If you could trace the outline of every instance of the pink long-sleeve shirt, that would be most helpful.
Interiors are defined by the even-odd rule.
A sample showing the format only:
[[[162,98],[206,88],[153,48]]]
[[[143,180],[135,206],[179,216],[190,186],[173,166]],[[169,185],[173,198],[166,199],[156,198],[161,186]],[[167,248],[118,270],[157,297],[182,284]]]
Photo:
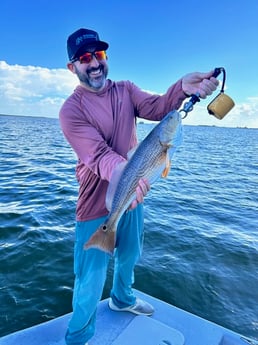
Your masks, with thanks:
[[[168,89],[165,95],[154,95],[143,91],[129,81],[114,82],[107,80],[105,88],[98,92],[92,92],[79,85],[65,102],[60,111],[60,122],[63,133],[78,157],[78,161],[76,169],[76,176],[79,183],[79,193],[76,211],[76,217],[77,221],[91,220],[108,214],[105,204],[106,191],[114,168],[121,162],[126,160],[128,151],[137,145],[136,126],[136,117],[157,121],[161,120],[169,111],[179,108],[186,96],[183,91],[180,80]]]

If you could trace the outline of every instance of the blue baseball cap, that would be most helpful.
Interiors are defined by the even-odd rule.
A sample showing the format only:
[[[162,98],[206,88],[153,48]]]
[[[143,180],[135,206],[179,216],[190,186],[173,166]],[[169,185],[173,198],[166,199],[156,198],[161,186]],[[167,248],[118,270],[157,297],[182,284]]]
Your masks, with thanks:
[[[100,40],[99,37],[98,33],[94,31],[89,29],[81,28],[70,35],[67,40],[67,49],[69,60],[71,61],[78,57],[87,51],[87,49],[91,48],[92,49],[93,48],[97,50],[107,50],[109,46],[106,42]]]

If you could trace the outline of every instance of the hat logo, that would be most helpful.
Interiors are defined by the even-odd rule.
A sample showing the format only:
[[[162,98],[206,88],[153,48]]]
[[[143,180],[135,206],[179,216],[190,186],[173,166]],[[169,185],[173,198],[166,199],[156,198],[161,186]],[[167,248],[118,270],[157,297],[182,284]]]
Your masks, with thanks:
[[[88,39],[95,40],[96,40],[96,35],[92,34],[86,34],[82,35],[76,38],[76,45],[80,45],[84,40],[90,40]]]

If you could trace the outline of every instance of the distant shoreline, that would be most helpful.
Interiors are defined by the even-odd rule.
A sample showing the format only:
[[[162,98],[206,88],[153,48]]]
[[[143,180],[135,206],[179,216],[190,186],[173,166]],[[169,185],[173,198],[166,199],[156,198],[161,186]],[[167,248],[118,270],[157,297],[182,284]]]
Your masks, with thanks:
[[[46,119],[59,120],[58,117],[47,116],[37,115],[23,115],[5,114],[0,114],[0,116],[13,117],[33,118],[38,118]],[[184,126],[195,127],[210,127],[223,128],[242,129],[251,129],[257,130],[258,128],[254,127],[248,127],[244,126],[244,127],[239,126],[235,127],[225,126],[207,125],[194,125],[184,124]],[[139,118],[137,121],[137,124],[140,125],[145,124],[149,125],[151,124],[155,124],[156,122],[149,121],[147,120],[143,120]]]
[[[58,120],[58,117],[47,116],[37,115],[22,115],[6,114],[0,114],[0,116],[13,117],[17,117],[32,118],[40,118],[49,119]]]

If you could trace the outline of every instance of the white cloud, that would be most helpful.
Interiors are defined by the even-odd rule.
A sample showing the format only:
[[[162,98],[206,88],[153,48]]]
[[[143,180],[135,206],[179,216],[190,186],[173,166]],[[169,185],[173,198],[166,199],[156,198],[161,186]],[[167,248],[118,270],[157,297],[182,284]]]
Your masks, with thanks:
[[[30,66],[8,65],[5,61],[0,61],[0,114],[37,116],[58,117],[58,113],[61,106],[64,101],[72,92],[74,88],[78,83],[76,77],[69,71],[65,69],[49,69],[40,67]]]
[[[75,87],[78,83],[76,76],[66,69],[49,69],[40,67],[32,66],[9,65],[4,61],[0,61],[0,114],[58,117],[59,110],[64,101],[72,92]],[[196,125],[209,125],[235,127],[251,127],[258,128],[258,97],[248,97],[244,103],[236,103],[235,107],[225,116],[223,120],[219,120],[207,113],[206,105],[205,107],[202,102],[196,104],[193,110],[184,121],[185,124]]]

